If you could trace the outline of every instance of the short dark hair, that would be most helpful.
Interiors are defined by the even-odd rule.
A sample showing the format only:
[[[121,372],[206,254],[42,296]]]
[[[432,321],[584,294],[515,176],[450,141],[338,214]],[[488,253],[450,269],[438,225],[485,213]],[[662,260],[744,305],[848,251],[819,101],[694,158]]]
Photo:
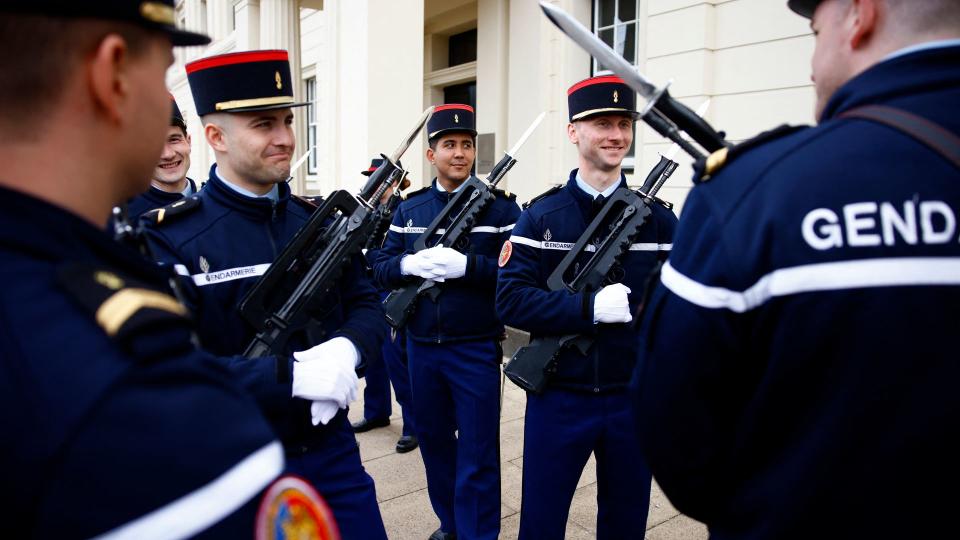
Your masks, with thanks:
[[[153,32],[125,22],[108,20],[58,18],[42,16],[2,13],[0,17],[0,69],[3,73],[0,80],[0,128],[9,129],[26,123],[29,119],[46,114],[61,96],[67,80],[80,61],[94,50],[108,34],[118,34],[125,40],[132,55],[136,56],[145,51]],[[21,130],[18,136],[29,135]]]
[[[441,138],[447,135],[455,133],[462,133],[470,135],[474,146],[476,146],[476,136],[469,132],[465,131],[461,132],[459,131],[449,132],[450,131],[443,133],[436,136],[428,139],[428,145],[430,149],[435,151],[437,144]]]
[[[171,127],[178,127],[182,131],[185,138],[187,134],[187,127],[184,121],[177,119],[172,118],[170,124]]]

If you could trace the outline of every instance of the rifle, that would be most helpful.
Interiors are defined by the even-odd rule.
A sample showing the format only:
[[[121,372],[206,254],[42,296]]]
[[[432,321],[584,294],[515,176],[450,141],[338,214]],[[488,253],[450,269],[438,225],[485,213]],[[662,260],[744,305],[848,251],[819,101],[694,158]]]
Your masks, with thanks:
[[[300,228],[267,271],[241,301],[239,309],[242,316],[257,332],[243,354],[246,358],[252,358],[284,353],[290,337],[309,323],[315,309],[321,305],[336,285],[354,255],[361,253],[371,231],[377,224],[377,206],[383,194],[403,178],[404,172],[396,163],[411,144],[433,113],[433,106],[424,111],[414,128],[403,140],[391,157],[384,156],[383,162],[356,196],[344,190],[334,191],[311,215],[307,223]]]
[[[495,199],[494,189],[516,162],[515,155],[520,148],[541,122],[546,113],[542,112],[527,129],[512,149],[505,153],[502,159],[496,164],[485,182],[472,176],[464,183],[462,187],[417,239],[414,244],[415,251],[420,251],[431,247],[431,238],[435,235],[439,235],[439,239],[433,244],[460,250],[464,249],[467,236],[482,213]],[[424,294],[436,303],[441,290],[433,280],[416,277],[412,283],[392,291],[383,302],[386,319],[393,328],[400,330],[414,311],[419,297]]]
[[[641,188],[636,191],[620,187],[610,197],[548,279],[547,286],[551,291],[566,290],[574,293],[599,291],[603,286],[622,280],[624,271],[618,262],[630,248],[643,226],[652,214],[650,204],[663,203],[654,196],[678,165],[669,157],[662,155],[660,161],[648,174]],[[526,391],[541,394],[549,378],[556,370],[556,363],[561,351],[572,346],[586,356],[594,342],[594,337],[578,334],[532,338],[529,345],[519,348],[503,370],[506,377]],[[577,260],[586,252],[593,252],[584,264],[578,264]],[[610,230],[597,245],[593,241],[603,230]],[[675,146],[670,156],[679,148]]]
[[[396,186],[391,196],[388,200],[378,204],[374,215],[375,224],[371,231],[365,246],[366,249],[379,249],[383,244],[387,231],[392,220],[393,211],[396,206],[397,201],[401,196],[400,192],[401,190],[402,179]]]

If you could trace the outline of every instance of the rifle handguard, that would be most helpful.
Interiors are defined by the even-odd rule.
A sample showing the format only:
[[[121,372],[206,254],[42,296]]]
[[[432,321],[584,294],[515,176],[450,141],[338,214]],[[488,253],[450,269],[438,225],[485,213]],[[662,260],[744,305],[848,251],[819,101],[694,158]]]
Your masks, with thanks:
[[[353,256],[360,253],[367,239],[367,232],[373,225],[372,220],[373,210],[352,195],[342,190],[331,194],[287,244],[277,259],[240,302],[240,315],[258,332],[244,353],[247,358],[284,353],[292,332],[304,327],[310,320],[312,307],[322,304],[324,298],[332,291]]]

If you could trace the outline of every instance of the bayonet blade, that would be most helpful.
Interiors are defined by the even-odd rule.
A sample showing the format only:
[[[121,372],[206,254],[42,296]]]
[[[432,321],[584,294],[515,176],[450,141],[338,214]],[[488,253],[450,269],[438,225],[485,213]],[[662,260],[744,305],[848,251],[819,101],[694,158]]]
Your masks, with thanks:
[[[432,106],[424,110],[417,123],[407,136],[401,143],[390,157],[390,161],[395,164],[402,156],[417,137],[424,126],[429,120],[431,118],[435,108]]]
[[[292,165],[290,173],[291,178],[295,173],[310,156],[314,149],[315,148],[310,148]]]
[[[623,79],[625,83],[649,102],[656,100],[663,91],[636,70],[636,68],[577,20],[562,10],[545,1],[541,0],[540,5],[546,16],[566,35],[595,58],[602,65]]]
[[[544,118],[546,112],[542,111],[538,116],[531,125],[530,125],[510,151],[506,153],[514,158],[519,150],[540,124]]]

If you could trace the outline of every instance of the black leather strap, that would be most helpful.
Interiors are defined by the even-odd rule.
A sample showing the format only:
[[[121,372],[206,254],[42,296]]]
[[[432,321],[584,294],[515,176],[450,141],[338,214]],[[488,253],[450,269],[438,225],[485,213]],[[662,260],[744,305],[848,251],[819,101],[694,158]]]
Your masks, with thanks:
[[[960,137],[939,125],[927,119],[900,109],[879,105],[869,105],[849,110],[839,115],[842,118],[857,118],[869,120],[892,127],[911,136],[934,150],[960,169]]]

